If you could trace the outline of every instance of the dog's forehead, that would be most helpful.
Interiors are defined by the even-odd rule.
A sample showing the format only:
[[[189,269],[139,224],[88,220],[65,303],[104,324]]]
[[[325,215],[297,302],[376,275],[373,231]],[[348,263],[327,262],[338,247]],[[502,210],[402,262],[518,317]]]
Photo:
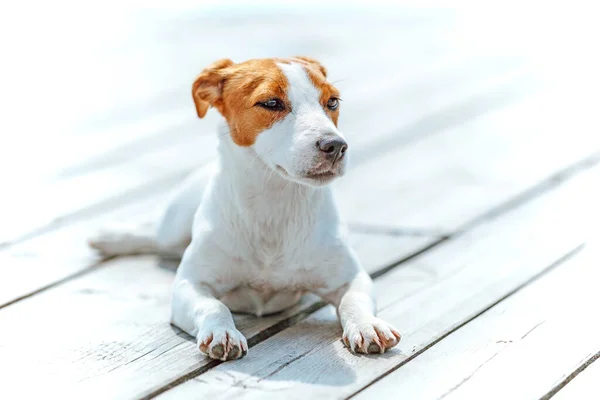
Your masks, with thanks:
[[[293,107],[311,103],[318,104],[321,96],[320,91],[315,84],[310,78],[307,69],[300,63],[291,62],[289,63],[277,63],[277,66],[280,68],[288,83],[287,92],[287,96]]]
[[[323,96],[324,92],[329,92],[333,89],[329,83],[327,83],[323,74],[309,63],[301,59],[291,58],[267,58],[249,60],[241,63],[236,66],[234,75],[236,81],[249,82],[262,82],[278,88],[284,90],[292,102],[300,102],[313,101]],[[255,85],[249,84],[238,86],[247,89],[255,87]]]

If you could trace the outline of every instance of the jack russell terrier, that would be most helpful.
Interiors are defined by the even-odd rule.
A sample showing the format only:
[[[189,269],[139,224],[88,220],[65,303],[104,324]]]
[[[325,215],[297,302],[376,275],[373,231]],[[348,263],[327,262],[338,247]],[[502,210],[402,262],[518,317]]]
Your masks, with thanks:
[[[107,256],[149,253],[175,253],[182,257],[173,286],[171,322],[197,339],[199,350],[209,357],[222,360],[243,358],[249,348],[245,338],[236,328],[230,311],[263,315],[279,312],[295,305],[305,292],[312,292],[336,307],[343,330],[343,341],[352,351],[362,353],[382,353],[399,343],[400,335],[391,325],[376,317],[371,278],[362,268],[353,250],[349,247],[345,225],[341,221],[328,183],[344,174],[348,161],[348,146],[337,126],[340,99],[338,90],[326,80],[327,70],[317,61],[308,57],[295,57],[286,59],[255,59],[237,64],[227,59],[217,61],[203,70],[192,85],[192,94],[198,116],[203,118],[211,106],[225,118],[219,128],[219,158],[208,174],[203,170],[191,176],[175,194],[161,220],[156,234],[118,230],[101,234],[90,240],[90,245]]]

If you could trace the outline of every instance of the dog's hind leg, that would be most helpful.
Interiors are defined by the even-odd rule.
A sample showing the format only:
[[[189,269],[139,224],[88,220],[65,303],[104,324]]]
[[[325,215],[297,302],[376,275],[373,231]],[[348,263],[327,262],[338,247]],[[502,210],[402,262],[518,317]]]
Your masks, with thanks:
[[[191,232],[195,213],[201,201],[206,186],[214,169],[212,165],[201,169],[189,176],[176,190],[168,202],[165,210],[159,219],[158,224],[150,222],[136,225],[127,224],[115,225],[103,230],[88,240],[89,245],[98,250],[104,257],[110,257],[123,255],[158,254],[180,258],[191,239]]]
[[[105,257],[110,257],[124,255],[151,254],[155,254],[159,252],[152,224],[145,223],[140,225],[122,224],[114,224],[107,228],[101,230],[93,236],[88,239],[89,246],[95,249]]]

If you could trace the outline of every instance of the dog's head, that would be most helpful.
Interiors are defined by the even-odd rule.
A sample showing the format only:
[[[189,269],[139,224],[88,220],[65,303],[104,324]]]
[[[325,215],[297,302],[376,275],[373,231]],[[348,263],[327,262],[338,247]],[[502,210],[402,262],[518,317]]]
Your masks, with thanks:
[[[264,163],[284,177],[293,181],[314,186],[325,185],[344,173],[346,167],[348,145],[337,128],[340,98],[338,90],[326,80],[327,70],[317,61],[307,57],[295,57],[287,59],[256,59],[237,64],[227,59],[219,60],[204,69],[193,84],[192,93],[199,118],[204,117],[210,106],[216,108],[227,121],[233,143],[243,147],[252,147]]]

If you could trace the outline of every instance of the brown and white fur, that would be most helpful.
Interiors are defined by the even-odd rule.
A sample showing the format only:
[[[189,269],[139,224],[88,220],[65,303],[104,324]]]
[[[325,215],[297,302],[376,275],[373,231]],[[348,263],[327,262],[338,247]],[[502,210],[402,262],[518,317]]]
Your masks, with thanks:
[[[224,360],[241,358],[248,349],[246,339],[236,328],[230,311],[263,315],[281,311],[296,304],[304,292],[313,292],[336,307],[343,330],[343,341],[353,351],[363,353],[381,353],[399,343],[400,335],[391,325],[376,317],[371,280],[348,243],[346,229],[341,221],[328,183],[344,173],[348,160],[347,144],[337,128],[339,109],[339,92],[326,80],[327,70],[317,61],[306,56],[286,59],[260,59],[237,63],[226,59],[217,61],[203,70],[193,85],[192,93],[198,115],[202,119],[210,107],[214,107],[224,118],[219,130],[219,160],[208,173],[201,171],[191,177],[175,195],[167,209],[155,235],[131,232],[108,232],[90,240],[90,244],[107,255],[133,254],[145,252],[166,252],[183,254],[174,282],[172,304],[172,323],[196,338],[200,351],[212,358]]]

